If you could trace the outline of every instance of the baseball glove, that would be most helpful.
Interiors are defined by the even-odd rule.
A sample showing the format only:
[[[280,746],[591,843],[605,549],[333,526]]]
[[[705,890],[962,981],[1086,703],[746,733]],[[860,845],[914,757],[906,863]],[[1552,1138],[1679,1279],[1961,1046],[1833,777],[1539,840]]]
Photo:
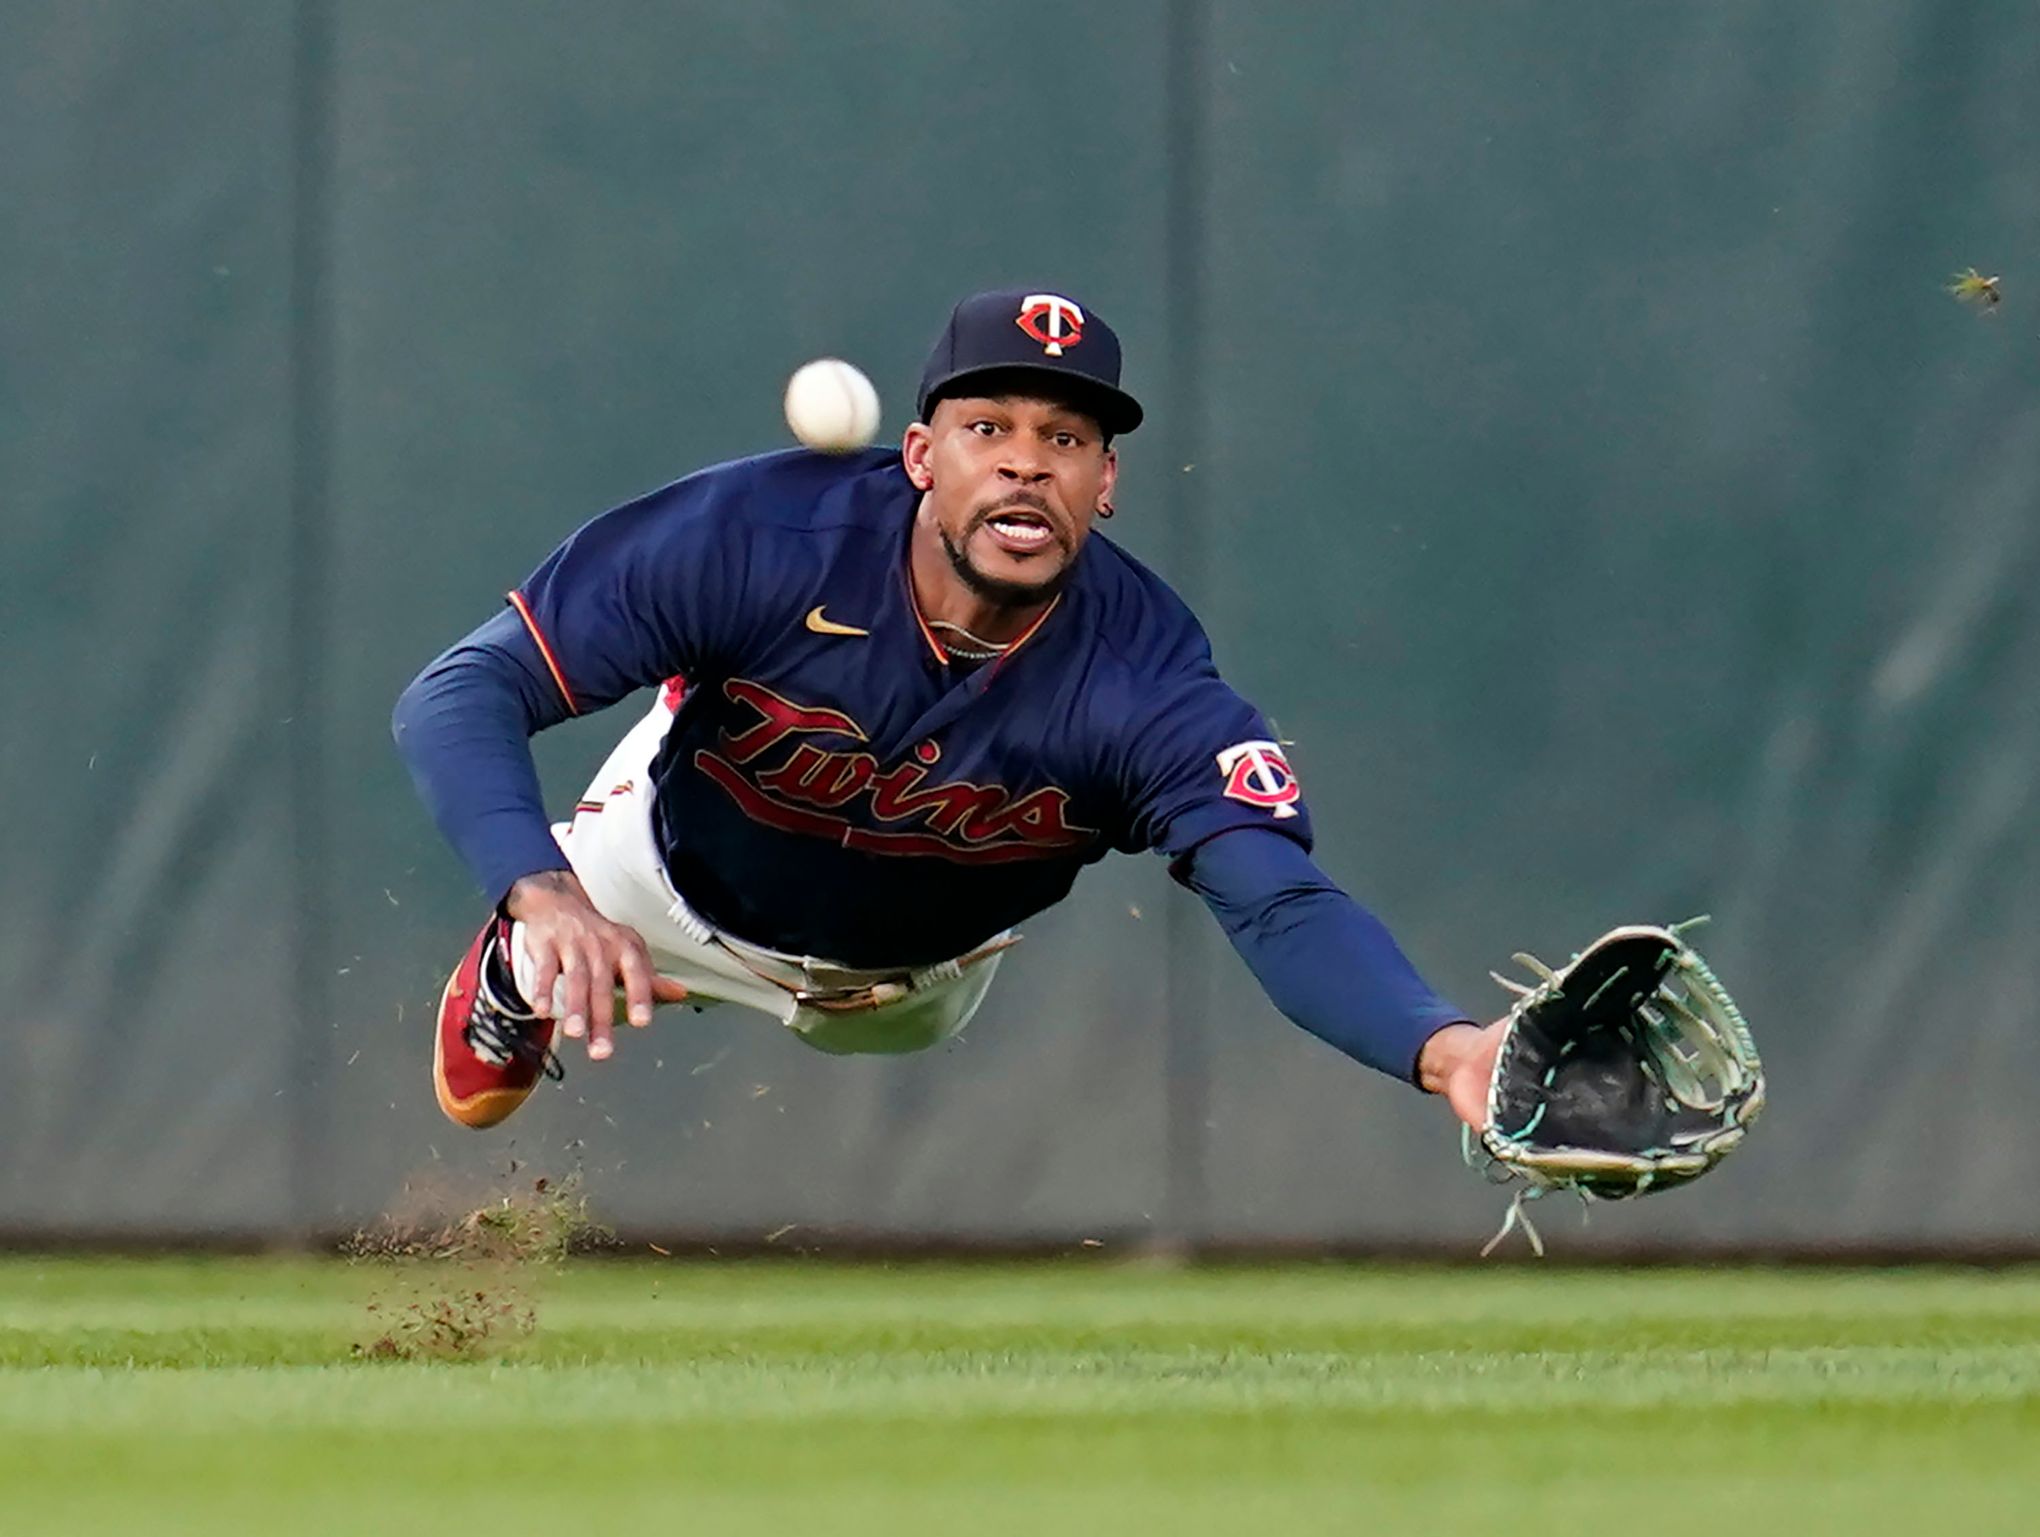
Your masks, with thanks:
[[[1478,1134],[1492,1178],[1525,1181],[1485,1255],[1519,1224],[1540,1256],[1543,1243],[1523,1214],[1523,1203],[1554,1190],[1571,1190],[1586,1200],[1619,1200],[1672,1188],[1702,1176],[1739,1144],[1763,1107],[1766,1081],[1749,1029],[1730,995],[1681,935],[1705,918],[1665,928],[1637,925],[1610,930],[1557,972],[1522,952],[1514,958],[1540,979],[1529,986],[1492,974],[1517,997],[1507,1019],[1488,1091],[1486,1128]]]

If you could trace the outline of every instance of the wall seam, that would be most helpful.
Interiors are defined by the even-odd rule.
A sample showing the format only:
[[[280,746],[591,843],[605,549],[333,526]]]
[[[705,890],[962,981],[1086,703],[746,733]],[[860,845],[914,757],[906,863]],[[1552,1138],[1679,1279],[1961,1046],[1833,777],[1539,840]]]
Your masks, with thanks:
[[[326,819],[329,813],[325,744],[328,624],[331,349],[328,283],[331,238],[332,20],[327,0],[299,0],[292,13],[292,164],[290,326],[291,453],[284,712],[289,724],[286,808],[291,843],[292,925],[291,982],[295,1008],[283,1025],[291,1031],[287,1098],[292,1107],[286,1177],[291,1229],[304,1238],[326,1229],[325,1132],[331,1116],[323,1095],[334,1020],[326,941],[328,928]]]
[[[1206,105],[1202,83],[1208,78],[1209,0],[1173,0],[1168,11],[1164,126],[1167,178],[1164,325],[1167,338],[1166,459],[1162,466],[1172,523],[1170,580],[1194,608],[1208,597],[1203,479],[1185,467],[1195,463],[1203,424],[1204,350],[1197,318],[1203,314],[1206,255]],[[1208,1176],[1210,933],[1202,903],[1176,892],[1164,909],[1163,1052],[1164,1091],[1162,1244],[1188,1251],[1208,1241],[1210,1224]]]

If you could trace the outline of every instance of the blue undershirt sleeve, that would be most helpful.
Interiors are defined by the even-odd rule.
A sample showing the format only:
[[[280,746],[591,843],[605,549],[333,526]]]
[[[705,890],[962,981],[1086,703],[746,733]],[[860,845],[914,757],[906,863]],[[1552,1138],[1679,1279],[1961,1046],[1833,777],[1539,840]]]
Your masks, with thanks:
[[[528,738],[566,718],[569,712],[545,660],[517,612],[507,607],[427,666],[397,700],[392,723],[394,738],[419,793],[439,827],[492,901],[500,901],[517,879],[540,871],[564,869],[569,865],[551,831]]]
[[[1178,867],[1179,875],[1206,903],[1275,1006],[1292,1021],[1356,1061],[1414,1083],[1419,1052],[1430,1036],[1445,1025],[1473,1020],[1431,990],[1399,948],[1385,926],[1333,883],[1299,843],[1270,827],[1228,830],[1198,845]]]

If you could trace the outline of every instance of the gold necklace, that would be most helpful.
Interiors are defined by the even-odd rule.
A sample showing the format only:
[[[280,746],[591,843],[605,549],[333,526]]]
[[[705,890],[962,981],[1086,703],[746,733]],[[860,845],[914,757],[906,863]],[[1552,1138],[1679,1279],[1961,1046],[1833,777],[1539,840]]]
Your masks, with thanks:
[[[934,620],[926,622],[931,630],[940,630],[961,638],[969,645],[961,646],[945,643],[944,650],[951,655],[965,660],[982,661],[1001,655],[1011,648],[1012,643],[993,643],[977,636],[960,625],[948,621]]]

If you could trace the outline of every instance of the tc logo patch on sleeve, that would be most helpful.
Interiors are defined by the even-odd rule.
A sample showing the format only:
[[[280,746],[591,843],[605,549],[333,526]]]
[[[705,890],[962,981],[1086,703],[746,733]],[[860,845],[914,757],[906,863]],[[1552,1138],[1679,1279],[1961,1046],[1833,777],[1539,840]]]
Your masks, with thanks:
[[[1224,796],[1268,810],[1278,819],[1297,816],[1295,804],[1300,798],[1300,788],[1280,746],[1273,741],[1260,740],[1238,743],[1217,754],[1216,763],[1225,780]]]

